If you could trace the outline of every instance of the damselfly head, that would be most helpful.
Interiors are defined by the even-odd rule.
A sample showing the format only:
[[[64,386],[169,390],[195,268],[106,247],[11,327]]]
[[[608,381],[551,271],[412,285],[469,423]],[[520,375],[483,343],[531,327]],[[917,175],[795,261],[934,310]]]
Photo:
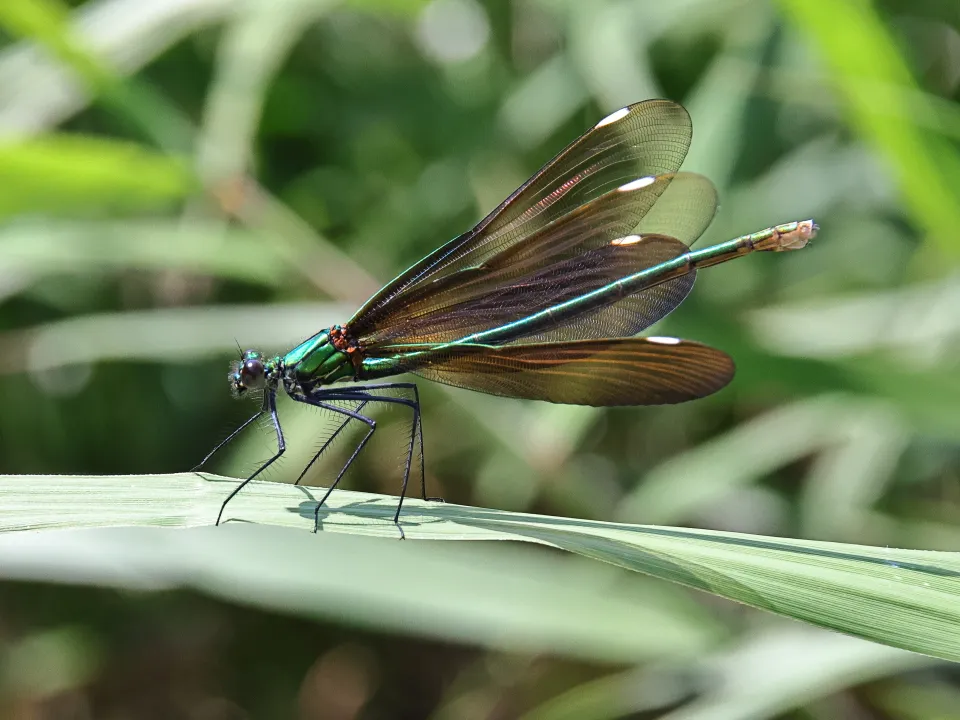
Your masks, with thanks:
[[[240,360],[232,364],[229,379],[233,389],[237,395],[242,395],[248,390],[255,390],[262,389],[272,383],[276,384],[276,360],[265,360],[262,354],[254,350],[246,350]]]

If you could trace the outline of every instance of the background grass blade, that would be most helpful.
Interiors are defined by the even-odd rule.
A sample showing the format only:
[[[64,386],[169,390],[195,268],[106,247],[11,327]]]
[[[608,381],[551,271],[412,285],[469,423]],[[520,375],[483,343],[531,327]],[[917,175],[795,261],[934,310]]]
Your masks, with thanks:
[[[931,658],[808,627],[774,623],[722,650],[708,660],[682,670],[670,664],[655,668],[633,669],[576,686],[523,716],[521,720],[599,720],[680,707],[665,714],[656,714],[657,720],[749,720],[760,717],[776,717],[851,685],[860,684],[898,673],[947,664]],[[739,677],[751,677],[752,683],[738,682]]]
[[[560,561],[506,553],[496,546],[452,548],[424,543],[389,542],[324,533],[317,536],[284,528],[236,525],[222,528],[197,528],[176,532],[144,527],[6,534],[0,538],[0,576],[8,579],[68,582],[149,591],[190,588],[242,604],[310,618],[336,620],[369,628],[475,644],[511,652],[546,652],[610,663],[637,662],[663,655],[679,657],[697,652],[723,636],[718,625],[679,598],[685,612],[677,612],[677,593],[662,593],[663,587],[617,587],[616,573],[597,574],[582,564],[578,569]],[[597,588],[608,589],[601,598]]]
[[[161,206],[190,194],[195,188],[193,176],[186,163],[176,157],[159,154],[137,144],[88,136],[51,134],[16,144],[0,145],[0,176],[4,189],[0,204],[0,218],[20,213],[47,211],[61,213],[86,213],[107,208],[129,210]]]
[[[955,234],[948,230],[960,224],[960,209],[956,187],[960,174],[960,158],[953,147],[942,138],[925,133],[905,118],[886,109],[903,103],[902,93],[917,90],[908,65],[897,49],[895,41],[869,3],[858,0],[779,0],[779,4],[796,25],[806,30],[819,46],[833,73],[831,79],[843,95],[852,124],[881,153],[897,175],[899,187],[916,223],[930,234],[930,239],[942,252],[956,255],[960,246]],[[935,118],[935,111],[918,92],[910,97],[914,112]]]

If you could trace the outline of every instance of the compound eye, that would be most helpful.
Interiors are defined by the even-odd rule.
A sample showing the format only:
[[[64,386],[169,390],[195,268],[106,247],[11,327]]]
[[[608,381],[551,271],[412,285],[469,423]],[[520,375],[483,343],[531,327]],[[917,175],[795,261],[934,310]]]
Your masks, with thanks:
[[[247,357],[242,363],[239,370],[239,379],[243,387],[249,389],[261,387],[264,383],[265,375],[265,371],[263,363],[259,358]]]

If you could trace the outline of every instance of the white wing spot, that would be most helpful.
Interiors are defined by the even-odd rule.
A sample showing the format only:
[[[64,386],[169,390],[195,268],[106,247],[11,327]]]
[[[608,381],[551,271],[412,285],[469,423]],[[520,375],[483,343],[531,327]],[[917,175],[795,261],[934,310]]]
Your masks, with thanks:
[[[677,345],[681,343],[680,339],[672,337],[660,336],[653,336],[645,338],[650,342],[667,345]]]
[[[635,190],[638,190],[653,184],[657,179],[653,176],[648,176],[630,182],[623,185],[618,188],[618,191],[623,192],[627,192]]]
[[[617,238],[611,241],[611,244],[619,246],[624,245],[630,245],[635,244],[642,241],[643,237],[640,235],[629,235],[619,238]]]
[[[616,122],[627,116],[630,112],[629,108],[624,107],[614,112],[607,116],[596,124],[595,128],[599,128]]]

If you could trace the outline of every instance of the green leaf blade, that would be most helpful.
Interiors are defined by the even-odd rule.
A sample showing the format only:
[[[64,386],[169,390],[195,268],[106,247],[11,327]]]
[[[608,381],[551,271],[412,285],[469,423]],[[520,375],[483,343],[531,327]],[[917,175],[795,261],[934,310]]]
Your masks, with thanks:
[[[612,523],[535,515],[429,502],[407,498],[401,518],[407,540],[518,540],[546,545],[689,586],[768,611],[885,644],[951,660],[960,660],[960,553],[896,549],[712,531]],[[73,477],[0,476],[0,505],[8,509],[0,519],[0,531],[129,526],[193,527],[212,524],[223,501],[239,481],[214,475],[180,474],[161,476]],[[256,523],[304,529],[301,543],[311,542],[315,504],[322,495],[316,489],[269,482],[249,483],[226,508],[225,524]],[[391,521],[398,498],[338,490],[320,511],[321,531],[400,539]],[[242,554],[229,561],[243,564]]]
[[[67,213],[107,208],[120,209],[142,209],[166,205],[188,195],[197,188],[192,173],[183,159],[162,154],[136,144],[80,135],[52,134],[14,144],[0,145],[0,181],[6,189],[0,202],[0,217],[36,212]]]

